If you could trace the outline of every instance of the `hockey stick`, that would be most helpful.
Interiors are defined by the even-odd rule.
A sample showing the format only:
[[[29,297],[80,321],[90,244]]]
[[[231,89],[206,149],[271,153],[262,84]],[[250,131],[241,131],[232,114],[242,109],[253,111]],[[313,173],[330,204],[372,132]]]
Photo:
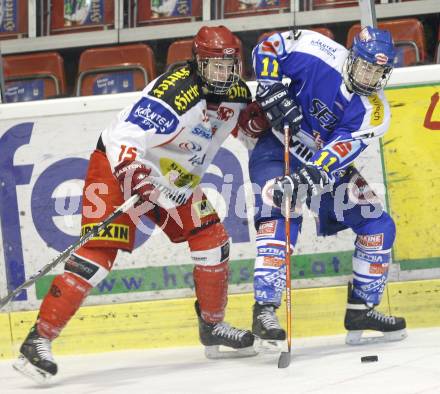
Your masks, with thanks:
[[[291,199],[291,195],[285,195],[284,198],[285,208],[284,206],[285,214],[285,234],[286,238],[285,242],[285,256],[286,278],[286,306],[287,328],[287,342],[288,348],[287,352],[281,352],[278,362],[278,368],[285,368],[290,365],[291,357],[291,283],[290,254],[290,219]],[[289,125],[284,125],[284,176],[290,176],[290,159],[289,155],[290,131]]]
[[[103,221],[86,233],[70,246],[49,263],[43,267],[26,281],[11,292],[5,297],[0,300],[0,309],[4,306],[24,289],[27,288],[36,282],[36,280],[43,276],[60,263],[66,260],[73,252],[86,243],[92,238],[96,236],[119,216],[127,211],[134,206],[139,199],[139,195],[134,195],[120,206]]]

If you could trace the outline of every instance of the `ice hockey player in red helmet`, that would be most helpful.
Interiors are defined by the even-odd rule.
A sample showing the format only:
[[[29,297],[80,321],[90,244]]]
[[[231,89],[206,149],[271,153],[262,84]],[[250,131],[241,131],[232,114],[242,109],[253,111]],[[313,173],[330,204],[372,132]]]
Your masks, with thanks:
[[[241,73],[240,44],[237,38],[224,26],[220,26],[215,28],[203,27],[196,36],[193,42],[193,51],[198,73],[204,83],[204,85],[209,92],[216,94],[224,94],[233,86],[239,82]]]
[[[228,283],[229,237],[217,213],[200,187],[202,178],[224,140],[231,134],[251,145],[268,126],[267,120],[257,104],[251,102],[251,94],[246,84],[240,78],[240,48],[237,38],[224,26],[201,28],[194,40],[194,58],[185,64],[173,68],[149,83],[130,106],[121,111],[114,121],[104,129],[91,156],[83,192],[82,230],[99,222],[131,196],[137,194],[141,199],[136,211],[140,210],[175,243],[186,242],[194,265],[193,274],[196,298],[195,307],[199,324],[199,335],[207,356],[213,358],[224,356],[218,350],[219,345],[230,347],[243,356],[256,354],[253,348],[254,337],[250,331],[233,327],[224,322]],[[93,239],[73,253],[67,261],[63,273],[55,277],[49,291],[42,302],[37,320],[21,347],[19,359],[14,366],[17,370],[40,381],[55,375],[58,369],[51,352],[51,343],[58,336],[93,288],[105,278],[112,268],[118,253],[133,251],[137,219],[130,213],[119,217],[113,224],[128,227],[128,239]],[[97,196],[106,204],[100,217],[89,217],[88,212],[97,212],[93,209]],[[100,194],[93,185],[104,184],[108,194]]]

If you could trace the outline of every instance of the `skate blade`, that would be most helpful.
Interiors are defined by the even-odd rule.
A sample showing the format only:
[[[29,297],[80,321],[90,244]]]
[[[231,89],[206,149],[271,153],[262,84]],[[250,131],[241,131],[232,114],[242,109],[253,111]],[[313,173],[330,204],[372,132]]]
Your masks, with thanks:
[[[37,367],[32,364],[21,354],[16,361],[12,365],[13,369],[25,376],[31,379],[40,385],[44,386],[50,384],[53,376],[47,372]]]
[[[258,354],[253,345],[247,348],[237,349],[225,350],[221,350],[219,345],[215,345],[213,346],[205,346],[205,354],[206,358],[211,359],[222,359],[239,358],[252,357]]]
[[[405,339],[407,335],[406,329],[392,332],[386,332],[380,333],[383,335],[377,336],[362,336],[364,330],[349,331],[344,342],[348,345],[353,345],[353,346],[370,344],[391,342],[398,341]]]
[[[255,341],[255,345],[254,345],[258,352],[264,353],[266,354],[279,353],[283,351],[283,346],[285,342],[284,340],[272,340],[262,339],[258,337],[256,337]]]

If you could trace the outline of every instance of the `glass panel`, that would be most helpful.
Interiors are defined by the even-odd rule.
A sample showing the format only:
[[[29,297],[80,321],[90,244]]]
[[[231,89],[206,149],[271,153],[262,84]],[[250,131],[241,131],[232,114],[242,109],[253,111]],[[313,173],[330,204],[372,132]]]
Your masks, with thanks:
[[[26,37],[28,32],[28,7],[27,0],[0,0],[0,40],[11,38],[17,38]]]
[[[114,28],[114,2],[102,0],[64,0],[62,1],[51,1],[50,8],[50,16],[49,21],[45,21],[50,25],[49,34],[55,34],[61,32],[73,32]]]
[[[224,15],[226,18],[231,17],[250,16],[255,15],[259,15],[273,13],[289,12],[290,0],[230,0],[225,2],[224,11]]]
[[[116,9],[115,1],[119,2],[126,33],[132,27],[147,27],[139,35],[141,41],[151,47],[152,59],[148,67],[142,64],[143,71],[122,68],[109,74],[86,76],[87,88],[79,94],[107,94],[115,92],[140,90],[147,81],[164,72],[171,63],[190,59],[192,55],[192,35],[197,30],[188,28],[191,23],[210,16],[208,12],[203,13],[203,5],[209,4],[211,18],[224,16],[222,23],[229,27],[242,42],[242,74],[245,79],[253,79],[251,53],[256,44],[266,35],[276,30],[281,31],[290,29],[293,17],[290,10],[291,0],[90,0],[36,0],[37,35],[51,36],[53,44],[36,52],[15,53],[20,44],[14,44],[14,53],[3,53],[5,70],[4,75],[6,90],[2,102],[14,102],[56,97],[75,96],[77,92],[77,82],[81,55],[91,48],[83,37],[79,37],[83,46],[72,48],[63,48],[63,34],[92,31],[98,38],[102,30],[113,29]],[[391,31],[396,47],[395,67],[412,66],[423,64],[440,63],[440,15],[437,10],[428,10],[426,14],[417,14],[419,0],[375,0],[376,6],[386,7],[389,18],[378,20],[378,26]],[[315,30],[348,48],[352,45],[353,37],[360,29],[360,8],[357,0],[297,0],[296,20],[309,22],[296,28]],[[0,40],[23,39],[29,51],[28,30],[28,0],[0,0]],[[148,29],[156,25],[163,33],[163,38],[148,40]],[[404,3],[414,3],[414,16],[400,15]],[[103,41],[97,48],[121,46],[113,36],[112,42]],[[256,30],[248,30],[248,26],[258,26],[257,19],[269,27]],[[325,11],[325,23],[316,23],[323,18],[313,11]],[[113,59],[102,58],[110,65],[115,63]],[[270,26],[261,16],[270,18]],[[140,64],[139,61],[127,63]],[[303,17],[306,10],[307,20]],[[237,24],[237,18],[243,19]]]
[[[198,20],[200,20],[202,16],[202,0],[146,0],[137,2],[137,13],[136,17],[137,25],[144,25],[158,23],[169,23],[188,22]]]

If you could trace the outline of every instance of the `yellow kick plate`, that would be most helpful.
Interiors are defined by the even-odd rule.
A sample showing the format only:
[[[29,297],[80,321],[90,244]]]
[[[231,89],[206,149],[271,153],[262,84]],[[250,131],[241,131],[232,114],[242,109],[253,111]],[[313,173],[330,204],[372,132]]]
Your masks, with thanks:
[[[53,348],[55,354],[77,354],[101,352],[116,350],[169,347],[198,345],[198,327],[192,299],[177,299],[82,307],[55,342]],[[343,323],[346,300],[346,286],[294,290],[292,295],[293,337],[332,335],[344,333]],[[409,328],[440,326],[440,296],[440,280],[417,281],[390,283],[384,295],[380,310],[386,313],[405,317]],[[37,311],[0,313],[0,359],[6,359],[17,356],[20,345],[35,321]],[[226,320],[233,325],[242,328],[251,328],[253,298],[252,294],[229,295]],[[285,307],[283,303],[278,313],[281,323],[285,324]]]

